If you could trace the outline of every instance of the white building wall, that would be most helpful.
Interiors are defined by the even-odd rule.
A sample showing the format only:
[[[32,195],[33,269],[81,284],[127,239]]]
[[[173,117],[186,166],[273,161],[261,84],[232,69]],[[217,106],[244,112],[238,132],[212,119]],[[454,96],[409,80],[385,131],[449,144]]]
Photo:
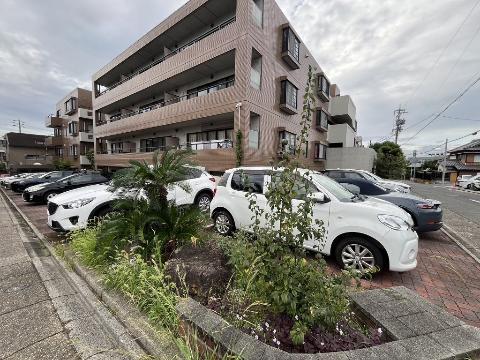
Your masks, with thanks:
[[[327,152],[326,169],[335,169],[339,168],[344,169],[355,169],[372,171],[376,154],[375,150],[371,148],[359,147],[346,147],[342,148],[327,148]]]
[[[347,124],[338,124],[334,125],[329,125],[327,135],[327,139],[329,143],[342,143],[344,147],[354,147],[354,142],[356,134],[354,130]]]

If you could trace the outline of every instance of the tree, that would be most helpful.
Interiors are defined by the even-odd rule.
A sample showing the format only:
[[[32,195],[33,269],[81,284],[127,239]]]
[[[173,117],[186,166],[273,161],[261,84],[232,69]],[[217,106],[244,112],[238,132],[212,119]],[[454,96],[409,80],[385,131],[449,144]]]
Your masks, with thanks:
[[[380,176],[386,178],[400,178],[404,176],[406,171],[407,162],[403,153],[399,145],[390,141],[386,141],[382,143],[376,143],[370,146],[377,152],[376,169],[376,173]]]
[[[421,167],[421,170],[424,170],[437,171],[438,167],[438,161],[436,160],[428,160],[424,162]]]
[[[92,168],[95,168],[95,154],[93,150],[90,150],[86,152],[86,156],[88,161],[89,161]]]
[[[67,170],[71,168],[71,163],[69,160],[61,159],[58,159],[54,160],[53,164],[55,168],[55,170]]]

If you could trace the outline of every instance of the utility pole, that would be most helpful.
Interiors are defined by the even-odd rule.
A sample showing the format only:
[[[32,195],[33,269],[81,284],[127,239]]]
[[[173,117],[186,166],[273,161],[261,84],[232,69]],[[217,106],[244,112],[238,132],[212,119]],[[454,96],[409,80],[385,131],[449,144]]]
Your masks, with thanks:
[[[445,140],[445,145],[443,157],[443,161],[442,178],[442,183],[443,185],[445,181],[446,169],[446,165],[447,151],[447,147],[448,139]]]
[[[22,127],[23,126],[25,125],[24,122],[19,119],[15,120],[11,120],[13,121],[13,126],[17,127],[18,125],[18,129],[19,133],[21,133]]]
[[[416,165],[417,161],[416,158],[417,152],[415,149],[413,152],[413,179],[415,182],[416,169]]]
[[[395,144],[399,143],[398,142],[398,137],[400,133],[403,129],[404,124],[405,126],[406,121],[402,116],[408,112],[406,110],[401,108],[400,104],[398,109],[394,110],[394,119],[395,117],[394,124],[393,132],[395,135]]]

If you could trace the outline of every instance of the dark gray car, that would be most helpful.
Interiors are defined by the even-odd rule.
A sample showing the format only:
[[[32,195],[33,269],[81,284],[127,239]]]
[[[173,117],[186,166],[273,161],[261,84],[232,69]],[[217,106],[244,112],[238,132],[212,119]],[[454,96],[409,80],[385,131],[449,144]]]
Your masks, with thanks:
[[[362,195],[375,197],[392,203],[402,208],[412,216],[415,224],[415,230],[418,232],[426,232],[439,230],[443,224],[442,220],[443,212],[440,206],[442,204],[435,200],[425,199],[409,194],[397,192],[392,192],[370,181],[357,179],[347,179],[337,179],[338,182],[349,190],[358,193]]]

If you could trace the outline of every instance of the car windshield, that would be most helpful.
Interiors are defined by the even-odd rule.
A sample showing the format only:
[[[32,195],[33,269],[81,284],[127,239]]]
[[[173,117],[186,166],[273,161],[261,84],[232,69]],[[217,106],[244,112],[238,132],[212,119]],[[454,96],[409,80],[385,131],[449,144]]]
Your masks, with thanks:
[[[372,173],[366,171],[362,171],[362,175],[363,174],[370,180],[376,182],[380,182],[384,181],[383,179],[376,175]]]
[[[329,177],[318,174],[312,174],[312,180],[324,188],[328,191],[340,201],[345,201],[353,199],[357,195],[355,195],[346,189],[334,180],[330,179]]]

